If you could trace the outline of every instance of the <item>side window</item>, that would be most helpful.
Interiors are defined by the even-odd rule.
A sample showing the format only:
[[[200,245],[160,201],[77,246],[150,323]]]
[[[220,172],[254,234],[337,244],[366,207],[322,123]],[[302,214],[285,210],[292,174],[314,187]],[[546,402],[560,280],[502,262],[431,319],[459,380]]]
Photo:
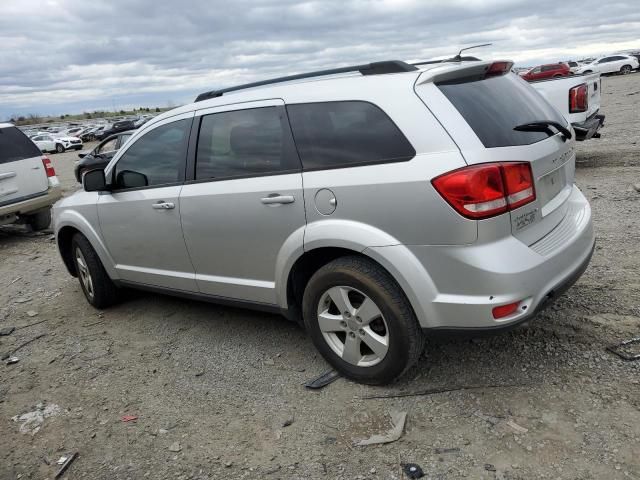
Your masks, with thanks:
[[[95,153],[103,153],[110,152],[116,150],[116,148],[117,138],[113,138],[113,139],[100,146],[97,152]]]
[[[299,164],[281,107],[263,107],[250,109],[224,112],[207,115],[202,118],[196,156],[195,180],[253,175],[259,175],[284,171],[299,170]]]
[[[22,131],[15,127],[9,127],[5,128],[0,128],[0,164],[13,162],[27,158],[40,157],[42,154],[40,150]]]
[[[370,103],[362,101],[338,101],[320,103],[294,104],[287,107],[295,140],[303,165],[303,169],[314,169],[348,167],[361,164],[411,160],[415,155],[415,150],[403,134],[387,115],[378,107]]]
[[[193,119],[189,118],[160,126],[148,132],[139,138],[119,159],[114,170],[114,185],[116,189],[130,188],[146,186],[156,186],[181,182],[184,178],[184,171],[190,128]]]
[[[532,71],[532,73],[536,74],[541,72],[541,67],[535,67]]]
[[[544,72],[555,70],[558,67],[554,65],[545,65],[547,66],[542,66],[541,70]]]

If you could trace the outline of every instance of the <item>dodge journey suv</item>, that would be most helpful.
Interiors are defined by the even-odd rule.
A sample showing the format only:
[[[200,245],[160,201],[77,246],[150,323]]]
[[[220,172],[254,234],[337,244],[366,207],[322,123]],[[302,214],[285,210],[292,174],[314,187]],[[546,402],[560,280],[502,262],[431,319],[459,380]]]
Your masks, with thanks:
[[[574,183],[575,159],[572,126],[527,83],[510,72],[511,62],[453,62],[419,65],[390,61],[298,75],[203,93],[192,103],[162,114],[140,128],[104,169],[84,173],[83,189],[53,207],[58,249],[70,274],[78,277],[87,300],[98,309],[115,303],[123,286],[278,312],[304,325],[318,350],[341,374],[364,383],[385,384],[401,376],[421,355],[424,334],[434,330],[487,330],[511,327],[527,320],[574,282],[590,262],[594,244],[590,205]]]

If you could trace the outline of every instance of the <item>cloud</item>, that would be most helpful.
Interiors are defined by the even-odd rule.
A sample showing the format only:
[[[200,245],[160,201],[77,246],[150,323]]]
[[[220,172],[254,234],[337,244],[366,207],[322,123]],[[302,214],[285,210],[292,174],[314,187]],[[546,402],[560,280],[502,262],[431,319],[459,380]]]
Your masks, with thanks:
[[[107,105],[165,105],[167,101],[188,102],[200,91],[302,71],[388,59],[423,59],[452,54],[465,45],[492,42],[494,46],[475,53],[483,58],[511,58],[522,64],[559,60],[640,47],[640,13],[635,0],[608,2],[589,0],[561,2],[554,0],[337,0],[305,1],[281,0],[185,0],[181,2],[166,0],[4,0],[0,1],[0,119],[19,112],[58,113]]]

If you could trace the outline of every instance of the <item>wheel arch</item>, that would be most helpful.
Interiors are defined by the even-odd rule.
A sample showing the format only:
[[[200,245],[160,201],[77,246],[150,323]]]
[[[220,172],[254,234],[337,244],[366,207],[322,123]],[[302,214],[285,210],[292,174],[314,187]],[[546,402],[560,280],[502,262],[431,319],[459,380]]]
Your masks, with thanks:
[[[117,280],[118,276],[114,267],[114,263],[109,253],[92,225],[82,216],[78,212],[70,211],[64,211],[59,217],[54,220],[56,227],[56,239],[59,252],[67,269],[72,276],[77,276],[71,248],[73,235],[80,233],[88,240],[92,247],[96,252],[106,272],[112,280]]]
[[[408,248],[386,233],[368,226],[340,220],[312,223],[294,240],[290,238],[292,244],[296,244],[297,248],[287,248],[287,241],[279,256],[276,275],[276,296],[278,304],[288,318],[299,322],[301,318],[301,303],[304,290],[310,278],[317,270],[331,261],[342,256],[353,255],[361,256],[374,262],[386,271],[398,284],[408,299],[421,325],[426,325],[424,306],[436,296],[435,287],[429,275]]]

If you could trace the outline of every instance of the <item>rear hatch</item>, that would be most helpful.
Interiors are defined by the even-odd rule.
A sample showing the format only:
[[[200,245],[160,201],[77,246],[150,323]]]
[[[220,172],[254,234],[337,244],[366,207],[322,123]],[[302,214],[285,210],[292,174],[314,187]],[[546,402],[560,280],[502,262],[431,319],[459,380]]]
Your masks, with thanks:
[[[48,191],[48,181],[42,158],[42,154],[36,145],[22,132],[18,128],[11,126],[4,128],[0,128],[0,206],[10,204],[36,195]]]
[[[575,166],[574,141],[566,138],[553,126],[544,131],[517,131],[515,127],[533,122],[548,121],[556,122],[564,128],[571,128],[565,118],[526,82],[506,69],[502,72],[486,75],[491,68],[491,62],[475,62],[471,64],[450,65],[441,72],[433,71],[423,73],[416,84],[416,92],[433,112],[458,145],[468,165],[495,162],[528,162],[531,166],[536,197],[534,201],[509,212],[511,219],[511,233],[529,246],[550,232],[563,218],[567,210],[567,201],[574,182]]]

